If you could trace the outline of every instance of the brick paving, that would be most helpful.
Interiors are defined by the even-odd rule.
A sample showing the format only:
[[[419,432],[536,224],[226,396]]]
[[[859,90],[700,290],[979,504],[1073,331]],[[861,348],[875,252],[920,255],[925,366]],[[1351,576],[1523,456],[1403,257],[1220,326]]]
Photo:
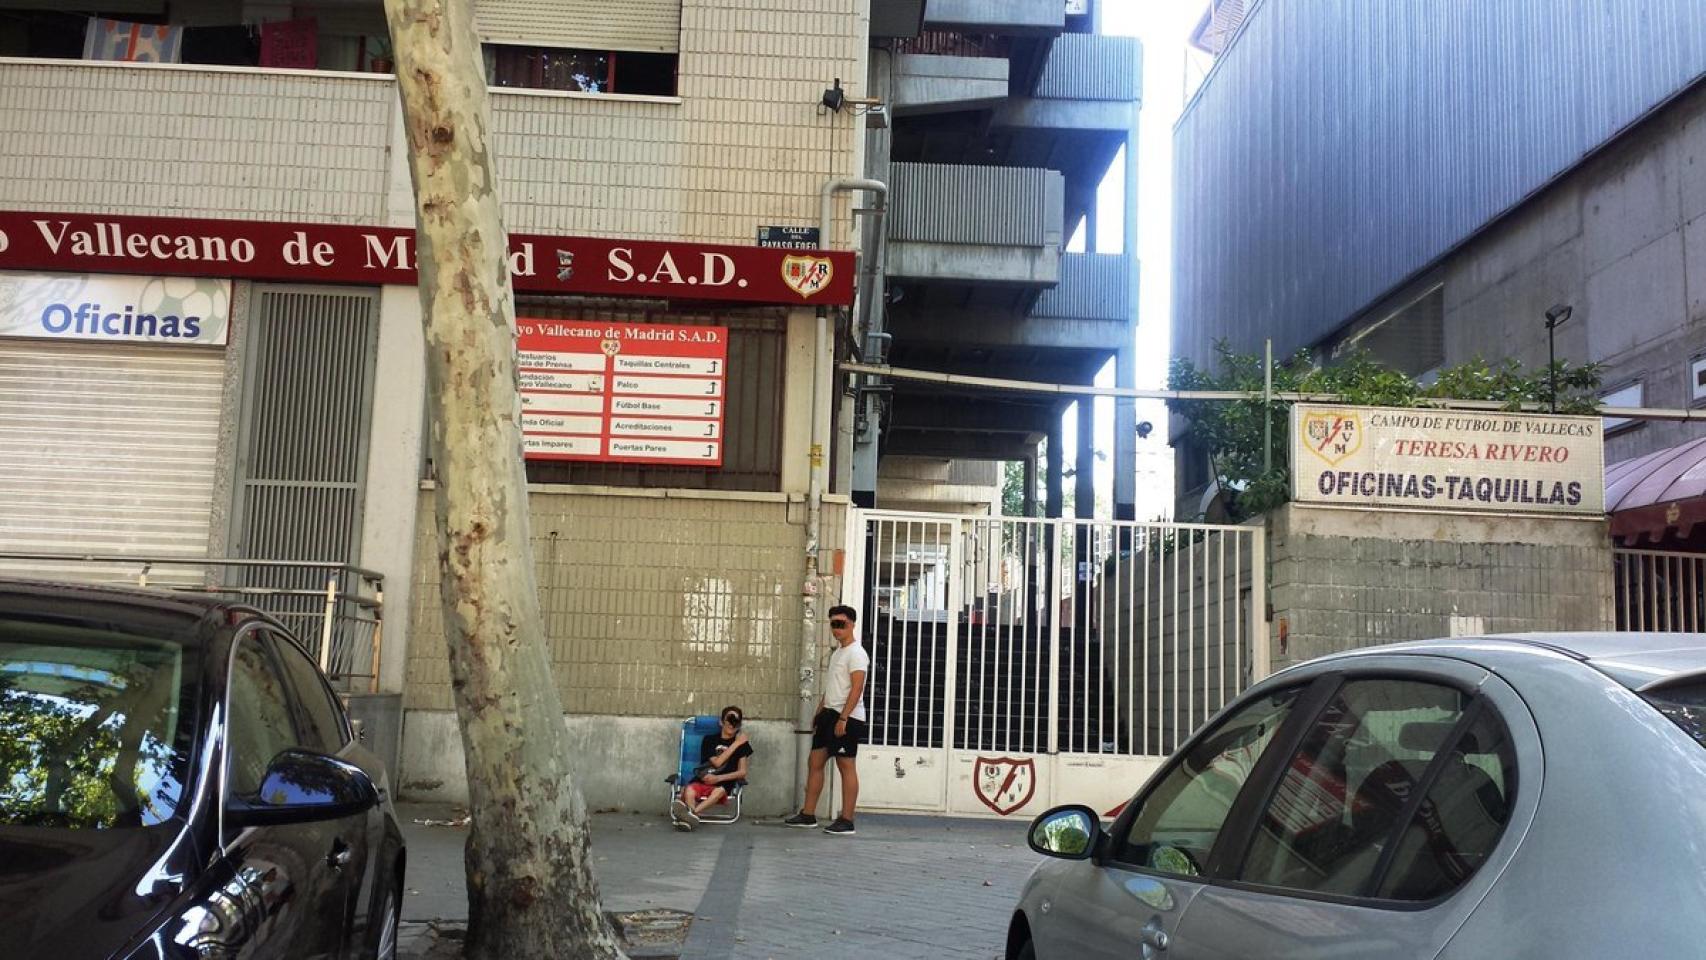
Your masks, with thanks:
[[[1000,960],[1007,922],[1022,882],[1038,858],[1025,847],[1023,823],[864,814],[855,838],[832,837],[815,830],[789,829],[772,820],[703,826],[693,834],[676,833],[662,815],[602,814],[593,816],[593,853],[607,911],[674,909],[696,917],[680,954],[685,960],[826,960],[888,958]],[[466,829],[415,824],[416,819],[450,819],[450,807],[404,803],[398,806],[409,848],[403,956],[420,958],[433,940],[425,921],[466,919],[461,855]]]

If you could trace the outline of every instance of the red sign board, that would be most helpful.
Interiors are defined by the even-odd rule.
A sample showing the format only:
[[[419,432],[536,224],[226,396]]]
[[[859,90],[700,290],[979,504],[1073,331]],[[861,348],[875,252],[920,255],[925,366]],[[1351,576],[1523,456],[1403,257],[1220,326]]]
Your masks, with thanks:
[[[524,450],[526,459],[721,466],[727,375],[727,329],[722,327],[641,323],[518,319],[518,364],[522,398]]]
[[[0,269],[233,278],[294,282],[414,285],[416,235],[413,229],[251,221],[0,211]],[[851,252],[786,250],[729,245],[512,234],[509,239],[511,279],[520,293],[703,300],[790,305],[849,305],[854,295],[854,261]]]

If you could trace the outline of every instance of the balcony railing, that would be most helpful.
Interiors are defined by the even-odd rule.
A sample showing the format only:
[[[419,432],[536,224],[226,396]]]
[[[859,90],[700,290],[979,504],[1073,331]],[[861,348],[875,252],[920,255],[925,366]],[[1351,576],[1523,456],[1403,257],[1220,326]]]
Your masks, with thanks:
[[[1064,191],[1062,174],[1047,169],[937,164],[896,163],[890,168],[895,199],[890,241],[996,246],[1033,247],[1060,246],[1064,215]]]
[[[1033,317],[1087,319],[1126,322],[1132,317],[1131,292],[1133,285],[1133,267],[1131,257],[1122,254],[1066,253],[1060,258],[1060,278],[1058,284],[1042,292],[1031,311]]]
[[[1036,89],[1036,97],[1044,99],[1136,101],[1141,100],[1142,48],[1136,38],[1129,37],[1071,33],[1054,38]]]

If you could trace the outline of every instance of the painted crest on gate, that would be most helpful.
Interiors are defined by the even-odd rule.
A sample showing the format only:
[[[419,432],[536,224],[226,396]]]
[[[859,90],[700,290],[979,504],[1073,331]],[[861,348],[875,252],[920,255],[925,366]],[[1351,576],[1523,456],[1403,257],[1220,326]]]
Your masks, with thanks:
[[[1007,816],[1020,809],[1030,802],[1036,791],[1037,781],[1034,759],[990,758],[979,756],[974,767],[973,784],[977,799],[999,815]]]
[[[833,275],[833,264],[829,258],[790,255],[783,258],[781,264],[781,276],[786,285],[804,298],[808,298],[820,292],[828,286]]]
[[[1304,440],[1310,450],[1330,465],[1336,465],[1360,450],[1363,432],[1359,414],[1307,413],[1301,425]]]

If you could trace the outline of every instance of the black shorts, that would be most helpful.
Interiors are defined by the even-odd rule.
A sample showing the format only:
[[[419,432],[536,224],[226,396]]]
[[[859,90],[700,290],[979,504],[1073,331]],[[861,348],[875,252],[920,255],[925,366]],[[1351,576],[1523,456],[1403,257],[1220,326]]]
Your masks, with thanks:
[[[835,728],[840,719],[838,711],[824,707],[814,718],[811,746],[813,750],[825,749],[833,757],[856,758],[858,745],[865,739],[868,724],[863,720],[849,717],[845,736],[836,736]]]

